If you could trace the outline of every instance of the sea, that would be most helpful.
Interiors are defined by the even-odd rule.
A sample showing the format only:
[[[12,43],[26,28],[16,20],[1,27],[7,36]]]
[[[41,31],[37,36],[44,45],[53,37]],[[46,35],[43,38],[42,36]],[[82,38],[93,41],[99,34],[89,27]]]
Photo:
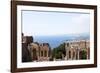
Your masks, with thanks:
[[[49,44],[52,49],[58,47],[58,46],[66,41],[75,40],[81,40],[79,39],[85,40],[90,39],[90,36],[86,34],[87,35],[82,34],[84,35],[80,34],[82,35],[59,35],[55,36],[57,35],[47,36],[34,36],[33,39],[34,37],[34,42],[43,43],[49,43]]]

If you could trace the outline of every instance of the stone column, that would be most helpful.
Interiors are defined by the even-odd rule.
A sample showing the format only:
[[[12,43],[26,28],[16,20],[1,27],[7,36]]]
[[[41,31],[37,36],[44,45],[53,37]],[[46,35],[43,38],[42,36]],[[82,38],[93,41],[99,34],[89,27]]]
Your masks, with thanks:
[[[75,58],[74,59],[76,60],[76,47],[75,49],[74,53],[75,51],[75,57],[74,55]]]
[[[39,62],[39,57],[40,59],[39,54],[39,50],[37,50],[37,58]]]
[[[80,59],[79,56],[79,52],[80,52],[78,48],[78,55],[77,53],[78,59],[79,60]]]
[[[47,50],[47,57],[51,57],[49,55],[49,50]]]

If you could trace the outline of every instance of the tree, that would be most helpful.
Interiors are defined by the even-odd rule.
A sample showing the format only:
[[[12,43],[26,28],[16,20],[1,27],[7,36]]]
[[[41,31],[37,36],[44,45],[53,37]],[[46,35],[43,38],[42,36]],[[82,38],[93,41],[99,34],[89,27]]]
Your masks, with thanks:
[[[81,53],[81,59],[87,59],[87,52],[84,50],[82,50]]]
[[[61,59],[62,59],[62,55],[66,56],[64,55],[66,55],[65,47],[65,43],[63,43],[61,44],[57,47],[52,50],[52,58]]]

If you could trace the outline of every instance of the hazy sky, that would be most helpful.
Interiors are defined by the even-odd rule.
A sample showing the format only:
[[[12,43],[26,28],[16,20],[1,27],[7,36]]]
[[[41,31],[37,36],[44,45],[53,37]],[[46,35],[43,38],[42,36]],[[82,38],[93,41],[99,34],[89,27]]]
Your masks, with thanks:
[[[90,31],[90,14],[82,13],[75,13],[59,12],[51,12],[35,11],[22,11],[22,32],[26,35],[41,36],[42,34],[42,36],[46,35],[48,36],[52,35],[56,35],[71,34],[76,34],[85,33],[89,33]]]

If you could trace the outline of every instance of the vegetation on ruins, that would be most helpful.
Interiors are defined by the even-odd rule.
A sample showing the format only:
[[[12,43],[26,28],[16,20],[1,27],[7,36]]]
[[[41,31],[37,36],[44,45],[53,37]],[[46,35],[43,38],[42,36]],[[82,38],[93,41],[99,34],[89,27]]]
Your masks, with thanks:
[[[61,44],[57,47],[52,50],[52,58],[59,59],[63,59],[61,58],[65,57],[66,53],[65,48],[65,43]]]
[[[81,59],[87,59],[87,53],[84,49],[82,52],[81,50]]]

